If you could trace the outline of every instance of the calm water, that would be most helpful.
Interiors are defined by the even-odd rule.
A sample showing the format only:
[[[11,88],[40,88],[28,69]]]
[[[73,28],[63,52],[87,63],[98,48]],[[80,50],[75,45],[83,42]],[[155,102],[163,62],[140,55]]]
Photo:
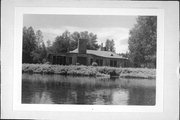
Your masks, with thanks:
[[[34,75],[28,74],[23,74],[22,78],[22,103],[43,104],[87,104],[93,105],[91,104],[96,104],[101,105],[99,104],[112,105],[112,104],[119,105],[155,105],[155,93],[156,95],[155,86],[155,80],[133,79],[116,79],[100,78],[78,77],[67,76],[57,75],[46,75],[32,74]]]

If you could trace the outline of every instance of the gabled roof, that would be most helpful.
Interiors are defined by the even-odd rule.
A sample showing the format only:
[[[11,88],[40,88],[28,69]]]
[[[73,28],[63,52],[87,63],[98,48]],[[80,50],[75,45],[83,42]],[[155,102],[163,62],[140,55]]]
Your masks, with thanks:
[[[113,58],[124,59],[128,59],[126,58],[121,56],[115,53],[110,51],[106,51],[94,50],[87,50],[87,53],[85,54],[89,54],[98,56],[108,58]],[[78,49],[74,49],[76,50],[70,51],[70,53],[78,53]]]

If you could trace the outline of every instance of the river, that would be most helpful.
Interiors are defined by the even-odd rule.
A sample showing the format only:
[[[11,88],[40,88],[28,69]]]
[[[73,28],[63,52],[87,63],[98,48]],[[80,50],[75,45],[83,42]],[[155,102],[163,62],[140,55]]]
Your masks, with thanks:
[[[52,75],[30,74],[26,74],[26,73],[22,75],[22,103],[31,104],[75,104],[98,105],[155,105],[156,87],[155,80],[151,79],[128,79],[116,78],[112,79],[108,78],[81,77],[66,76],[60,75]]]

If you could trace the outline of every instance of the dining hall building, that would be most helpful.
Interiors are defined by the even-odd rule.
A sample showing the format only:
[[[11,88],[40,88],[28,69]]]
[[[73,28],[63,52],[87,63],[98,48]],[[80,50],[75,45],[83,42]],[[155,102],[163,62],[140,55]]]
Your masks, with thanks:
[[[48,55],[48,59],[51,64],[68,65],[85,65],[89,66],[92,65],[93,62],[96,62],[98,66],[103,66],[120,67],[127,67],[128,65],[128,59],[117,54],[113,52],[109,51],[104,51],[102,45],[99,50],[87,50],[87,45],[86,47],[87,41],[86,39],[79,39],[78,44],[78,45],[77,49],[74,50],[67,53],[50,54]]]

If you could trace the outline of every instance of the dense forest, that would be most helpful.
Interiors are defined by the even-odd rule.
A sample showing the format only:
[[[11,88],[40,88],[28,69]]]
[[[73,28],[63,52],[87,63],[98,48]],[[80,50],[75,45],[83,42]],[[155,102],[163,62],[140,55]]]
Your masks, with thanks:
[[[68,31],[64,31],[61,35],[57,36],[54,40],[48,40],[45,45],[42,31],[40,30],[35,31],[32,27],[28,27],[28,28],[24,26],[23,29],[23,49],[22,62],[25,63],[46,63],[47,61],[47,55],[50,53],[66,53],[73,50],[77,48],[79,38],[87,39],[87,49],[94,50],[95,50],[99,49],[100,45],[98,45],[97,41],[98,37],[97,35],[91,32],[85,31],[80,32],[74,31],[76,32],[71,33]],[[142,67],[155,68],[156,66],[156,43],[157,35],[156,31],[157,27],[157,18],[154,16],[142,16],[137,18],[137,22],[131,30],[130,29],[128,43],[129,52],[125,53],[119,53],[121,56],[129,58],[131,67]],[[105,51],[110,51],[115,52],[115,48],[114,46],[115,44],[113,39],[106,39],[105,45],[104,48]]]

